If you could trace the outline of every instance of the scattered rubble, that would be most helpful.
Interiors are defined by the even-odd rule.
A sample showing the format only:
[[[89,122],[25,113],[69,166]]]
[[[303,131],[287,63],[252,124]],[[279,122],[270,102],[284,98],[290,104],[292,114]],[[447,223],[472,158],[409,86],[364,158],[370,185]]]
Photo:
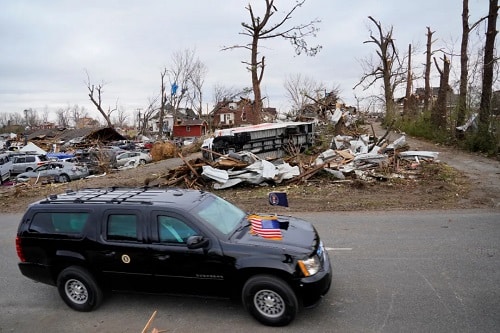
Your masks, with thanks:
[[[159,175],[152,175],[144,181],[144,186],[179,187],[220,190],[240,186],[249,185],[253,186],[305,184],[315,177],[328,177],[330,182],[348,182],[361,181],[368,182],[417,177],[417,170],[422,163],[437,162],[438,152],[410,150],[404,135],[390,143],[386,139],[391,128],[381,137],[377,137],[372,127],[373,134],[369,135],[352,127],[352,114],[345,110],[333,109],[331,113],[333,120],[326,122],[334,127],[337,134],[332,137],[328,149],[318,152],[313,151],[319,147],[312,145],[317,125],[313,122],[305,122],[274,124],[262,124],[245,129],[241,128],[232,129],[230,133],[221,132],[221,136],[193,147],[202,151],[203,158],[187,160],[183,157],[192,152],[181,150],[172,142],[156,142],[150,151],[154,161],[180,156],[184,164]],[[121,169],[136,167],[138,163],[126,166]]]
[[[328,174],[333,180],[341,182],[358,180],[369,181],[386,181],[392,178],[415,178],[415,171],[421,163],[430,163],[438,161],[438,152],[410,150],[403,135],[390,144],[383,140],[363,134],[357,137],[347,136],[336,136],[332,141],[331,148],[316,155],[314,159],[307,163],[302,162],[303,154],[288,158],[280,158],[272,160],[263,159],[249,151],[233,152],[226,154],[221,154],[202,147],[204,156],[211,155],[212,159],[198,159],[190,161],[183,160],[185,164],[170,171],[161,177],[164,181],[158,180],[157,186],[183,186],[191,188],[202,188],[208,186],[216,190],[225,189],[239,185],[250,185],[301,184],[320,174]]]

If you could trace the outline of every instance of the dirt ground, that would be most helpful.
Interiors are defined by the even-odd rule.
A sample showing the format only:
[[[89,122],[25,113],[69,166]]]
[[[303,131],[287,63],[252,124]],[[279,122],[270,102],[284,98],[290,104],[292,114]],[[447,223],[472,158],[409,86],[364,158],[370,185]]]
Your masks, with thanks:
[[[469,208],[500,208],[500,161],[478,155],[462,152],[453,148],[441,146],[407,137],[406,140],[411,150],[439,151],[439,163],[424,164],[417,170],[416,179],[387,179],[370,181],[352,180],[341,182],[330,177],[325,173],[313,177],[303,184],[272,186],[242,186],[214,192],[248,211],[266,213],[280,213],[318,211],[397,210],[446,209]],[[150,184],[160,184],[166,180],[163,176],[171,169],[185,164],[180,158],[172,158],[136,168],[112,172],[107,175],[64,184],[35,185],[31,187],[26,185],[13,187],[2,186],[0,190],[0,210],[5,213],[24,211],[28,204],[51,194],[60,193],[68,189],[117,186],[124,187],[143,186],[148,180]],[[284,191],[288,195],[289,207],[281,207],[269,206],[267,194],[271,191]],[[392,132],[388,138],[390,143],[401,135]],[[185,158],[190,161],[202,156],[199,152]],[[383,130],[375,126],[377,136],[383,136]],[[208,185],[206,190],[212,189]]]

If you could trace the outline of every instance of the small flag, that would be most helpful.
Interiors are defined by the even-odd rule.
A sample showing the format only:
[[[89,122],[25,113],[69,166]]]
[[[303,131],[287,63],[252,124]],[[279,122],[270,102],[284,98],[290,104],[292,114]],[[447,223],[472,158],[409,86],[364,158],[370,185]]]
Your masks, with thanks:
[[[269,216],[271,217],[264,217],[256,215],[252,215],[248,217],[251,225],[250,232],[253,234],[258,235],[264,238],[278,240],[282,240],[282,234],[280,226],[280,222],[277,219],[277,217]]]
[[[286,192],[270,192],[269,195],[269,203],[274,206],[281,206],[288,207],[288,203],[287,196]]]

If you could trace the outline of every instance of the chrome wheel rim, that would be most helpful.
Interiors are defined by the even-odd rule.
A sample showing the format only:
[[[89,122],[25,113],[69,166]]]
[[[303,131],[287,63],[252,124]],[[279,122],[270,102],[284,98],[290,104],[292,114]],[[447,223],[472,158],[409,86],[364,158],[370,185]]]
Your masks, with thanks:
[[[270,290],[260,290],[255,294],[254,299],[254,305],[258,312],[266,317],[275,318],[282,316],[285,311],[285,303],[283,299],[279,294],[274,291]]]
[[[88,291],[86,287],[81,281],[74,279],[69,279],[65,284],[65,292],[67,297],[73,302],[77,304],[83,304],[87,302],[89,297]]]

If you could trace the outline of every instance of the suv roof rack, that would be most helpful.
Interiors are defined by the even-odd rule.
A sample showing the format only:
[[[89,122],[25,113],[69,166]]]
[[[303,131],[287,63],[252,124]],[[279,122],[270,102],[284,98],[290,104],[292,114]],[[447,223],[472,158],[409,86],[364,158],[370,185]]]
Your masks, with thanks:
[[[172,195],[181,197],[182,193],[178,188],[169,188],[156,190],[150,187],[138,187],[134,188],[124,187],[111,187],[109,188],[86,188],[76,191],[72,190],[68,190],[61,195],[54,194],[47,197],[38,203],[43,204],[74,203],[79,203],[83,204],[88,203],[108,203],[115,204],[132,203],[148,205],[152,205],[160,193],[165,193],[169,191],[177,191]],[[162,202],[167,203],[168,201],[162,199]]]

